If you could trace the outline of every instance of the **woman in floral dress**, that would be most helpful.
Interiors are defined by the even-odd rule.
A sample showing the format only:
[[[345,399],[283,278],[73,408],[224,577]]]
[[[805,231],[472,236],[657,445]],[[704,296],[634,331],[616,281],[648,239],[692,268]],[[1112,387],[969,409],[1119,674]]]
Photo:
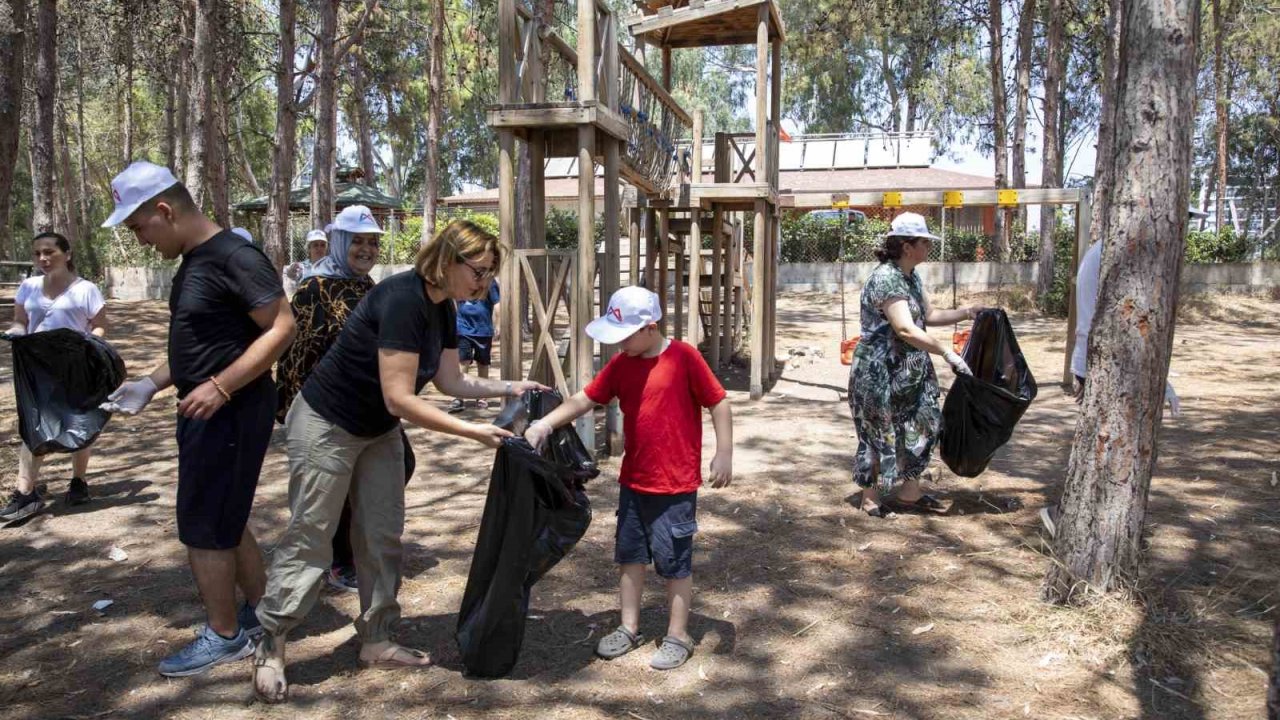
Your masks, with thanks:
[[[929,354],[941,355],[956,373],[972,374],[962,358],[951,349],[925,332],[927,325],[948,325],[976,315],[977,307],[943,310],[932,308],[915,267],[926,260],[936,236],[929,233],[923,216],[904,212],[894,219],[882,249],[876,251],[881,264],[871,273],[861,293],[861,339],[855,351],[849,382],[849,398],[859,442],[853,472],[855,482],[862,490],[861,508],[871,516],[886,517],[895,507],[939,511],[944,506],[936,499],[923,493],[918,480],[928,466],[940,429],[939,386]],[[897,483],[902,483],[895,501],[887,497]]]

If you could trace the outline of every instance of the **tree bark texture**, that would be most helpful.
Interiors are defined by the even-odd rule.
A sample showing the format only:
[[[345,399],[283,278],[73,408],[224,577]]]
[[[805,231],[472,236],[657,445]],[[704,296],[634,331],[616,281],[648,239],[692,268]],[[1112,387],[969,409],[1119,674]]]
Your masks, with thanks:
[[[1037,0],[1024,0],[1019,20],[1017,54],[1015,74],[1015,110],[1013,120],[1012,159],[1012,170],[1011,185],[1015,188],[1026,188],[1026,148],[1034,33]],[[1019,210],[1024,216],[1026,210]]]
[[[227,121],[226,83],[211,83],[210,88],[213,114],[208,141],[208,164],[206,170],[206,181],[214,218],[217,223],[227,228],[232,226],[230,208],[228,167],[230,160],[230,154]],[[219,77],[226,77],[224,73],[218,72]]]
[[[193,25],[193,12],[194,8],[190,2],[182,2],[174,72],[175,112],[174,124],[176,144],[173,171],[178,178],[185,178],[190,150],[189,128],[191,113],[190,83],[185,81],[192,71],[191,53]]]
[[[1141,543],[1150,481],[1157,459],[1157,444],[1178,299],[1178,280],[1185,245],[1195,107],[1196,52],[1200,11],[1199,0],[1122,0],[1123,26],[1116,84],[1113,176],[1116,180],[1107,210],[1109,228],[1104,240],[1097,311],[1089,341],[1088,378],[1069,463],[1054,554],[1043,589],[1046,600],[1064,602],[1088,597],[1086,590],[1108,592],[1133,586],[1141,569]]]
[[[439,187],[439,143],[443,100],[442,96],[443,86],[444,52],[443,32],[445,20],[444,0],[432,0],[433,16],[430,25],[429,50],[429,104],[424,175],[425,179],[422,243],[426,243],[435,233]]]
[[[213,26],[215,21],[215,0],[195,0],[194,25],[194,38],[192,50],[194,69],[191,100],[191,115],[188,119],[188,156],[186,166],[186,185],[198,207],[204,209],[207,197],[208,165],[210,161],[209,145],[213,127],[216,123],[212,95],[212,77],[214,62]]]
[[[1101,241],[1105,237],[1108,226],[1106,211],[1109,207],[1112,187],[1112,179],[1116,114],[1116,83],[1119,64],[1120,36],[1124,28],[1122,13],[1122,0],[1106,0],[1102,57],[1100,61],[1100,73],[1099,90],[1101,98],[1097,148],[1096,156],[1100,161],[1096,162],[1092,202],[1092,212],[1090,244]]]
[[[124,81],[122,90],[124,110],[123,155],[123,164],[127,165],[133,161],[135,152],[134,89],[134,22],[132,16],[132,3],[126,2],[124,6],[124,20],[121,28],[123,36],[122,48],[124,71]]]
[[[294,83],[293,79],[296,23],[296,0],[279,0],[279,43],[280,53],[276,70],[276,125],[264,243],[265,252],[277,268],[282,268],[287,261],[290,241],[289,230],[289,196],[293,178],[294,158],[296,151],[296,110],[294,106]]]
[[[1059,114],[1064,64],[1063,39],[1063,11],[1060,0],[1046,0],[1046,56],[1044,84],[1043,122],[1044,126],[1042,156],[1041,186],[1045,188],[1058,187],[1061,183],[1060,177]],[[1057,207],[1049,204],[1040,205],[1040,248],[1038,266],[1037,297],[1042,298],[1047,296],[1053,285],[1055,260],[1054,255],[1057,224]]]
[[[1227,170],[1229,106],[1229,97],[1226,74],[1224,70],[1224,51],[1223,44],[1226,31],[1223,25],[1221,6],[1223,0],[1211,0],[1214,31],[1214,60],[1213,69],[1216,113],[1215,126],[1216,149],[1215,156],[1215,184],[1217,191],[1214,195],[1215,201],[1215,229],[1220,232],[1223,226],[1225,217],[1225,197],[1227,190]]]
[[[377,174],[374,156],[372,126],[366,100],[368,92],[362,58],[359,52],[353,52],[351,56],[352,76],[351,80],[352,96],[352,108],[355,122],[360,164],[364,177],[364,183],[372,187],[377,187]]]
[[[6,0],[0,7],[0,260],[14,257],[14,245],[11,232],[12,186],[18,159],[25,73],[27,0]]]
[[[1003,9],[1002,0],[989,0],[989,26],[991,47],[989,60],[991,79],[993,118],[994,179],[997,188],[1008,188],[1007,112],[1004,80],[1003,43]],[[1006,210],[997,207],[995,214],[995,235],[996,253],[1002,262],[1009,261],[1009,230]]]
[[[36,62],[34,82],[35,92],[35,118],[32,139],[33,229],[36,233],[55,229],[55,201],[54,197],[56,92],[57,86],[57,0],[38,0],[36,23],[37,31]]]
[[[318,60],[316,80],[317,84],[315,112],[316,130],[313,157],[310,216],[312,227],[323,227],[333,220],[335,198],[334,187],[335,179],[336,101],[337,69],[335,61],[335,47],[338,12],[338,0],[320,0],[319,5],[319,34],[316,39]]]

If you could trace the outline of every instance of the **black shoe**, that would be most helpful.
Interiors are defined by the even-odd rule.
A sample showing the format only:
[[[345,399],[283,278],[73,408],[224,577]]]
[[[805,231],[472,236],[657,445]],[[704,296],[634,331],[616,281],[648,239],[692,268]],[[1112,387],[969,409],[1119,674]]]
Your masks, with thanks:
[[[43,507],[43,502],[35,491],[29,494],[23,494],[15,490],[12,494],[9,502],[0,512],[0,522],[13,523],[26,519],[38,513]]]
[[[340,591],[352,593],[358,593],[358,580],[356,569],[352,566],[335,566],[330,569],[326,576],[326,582],[332,587]]]
[[[64,499],[65,504],[69,506],[75,506],[84,504],[89,502],[91,498],[87,484],[82,478],[72,478],[69,488],[65,494]]]

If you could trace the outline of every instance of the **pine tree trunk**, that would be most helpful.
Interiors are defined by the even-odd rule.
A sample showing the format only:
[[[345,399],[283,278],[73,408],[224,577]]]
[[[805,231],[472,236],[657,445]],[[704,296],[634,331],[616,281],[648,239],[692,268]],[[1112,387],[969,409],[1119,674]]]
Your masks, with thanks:
[[[377,187],[377,174],[374,156],[372,128],[367,102],[368,90],[363,64],[363,59],[359,53],[352,53],[352,75],[351,84],[353,97],[352,106],[355,119],[360,165],[364,175],[364,182],[371,187]]]
[[[195,0],[193,58],[194,65],[193,90],[191,97],[191,116],[188,120],[188,156],[186,170],[186,185],[198,207],[205,208],[205,201],[209,196],[207,190],[210,139],[216,122],[213,105],[211,81],[214,62],[214,49],[213,30],[216,0]]]
[[[26,45],[24,28],[26,24],[27,6],[26,0],[6,0],[0,7],[0,260],[14,257],[14,245],[11,232],[12,188],[15,171],[18,162],[19,140],[22,118]]]
[[[177,50],[173,73],[175,116],[174,122],[176,143],[175,147],[173,171],[176,177],[185,179],[190,149],[189,127],[191,111],[190,83],[186,79],[191,77],[191,53],[193,20],[192,13],[194,7],[190,0],[184,0],[181,4],[181,13],[179,21],[179,36],[176,40]]]
[[[236,142],[236,151],[244,180],[253,196],[258,196],[264,193],[252,165],[244,136],[243,122],[238,112],[234,119],[235,121],[234,135]]]
[[[1227,171],[1229,98],[1227,88],[1227,81],[1224,70],[1224,52],[1223,43],[1226,32],[1223,23],[1221,8],[1222,0],[1212,0],[1212,13],[1214,29],[1214,63],[1213,67],[1214,79],[1216,116],[1215,135],[1216,140],[1215,167],[1215,183],[1217,190],[1215,194],[1215,229],[1220,233],[1223,227],[1225,215],[1225,204],[1224,200],[1228,185],[1227,180]]]
[[[432,0],[433,17],[430,24],[429,51],[430,66],[429,71],[429,104],[427,138],[427,150],[425,160],[424,219],[421,242],[425,245],[435,233],[439,187],[439,145],[443,98],[443,82],[444,56],[443,29],[445,21],[444,0]]]
[[[123,164],[127,165],[133,161],[135,152],[135,132],[134,109],[134,23],[131,3],[126,1],[124,11],[124,22],[122,23],[125,78],[123,91],[124,103]]]
[[[338,0],[320,0],[319,7],[320,30],[317,39],[317,58],[315,122],[316,126],[312,171],[311,222],[312,227],[323,227],[333,220],[335,201],[334,197],[335,167],[334,160],[336,128],[336,84],[335,45],[337,29]]]
[[[1157,444],[1178,299],[1178,280],[1185,242],[1195,108],[1196,54],[1200,5],[1198,0],[1125,0],[1120,62],[1114,104],[1116,116],[1112,176],[1117,179],[1106,211],[1109,218],[1103,249],[1097,312],[1089,343],[1089,375],[1069,463],[1054,554],[1044,585],[1044,598],[1055,603],[1086,599],[1088,591],[1109,592],[1133,586],[1141,570],[1141,545],[1150,479],[1157,460]]]
[[[226,229],[232,226],[230,207],[228,166],[230,161],[230,152],[227,126],[226,87],[224,83],[213,83],[210,87],[213,114],[210,130],[208,154],[207,179],[208,189],[214,220]],[[218,76],[225,76],[222,72]]]
[[[1103,41],[1103,51],[1100,63],[1101,74],[1099,91],[1101,96],[1100,115],[1096,156],[1099,160],[1096,164],[1092,197],[1092,211],[1090,244],[1099,242],[1105,237],[1108,226],[1106,212],[1111,198],[1116,114],[1116,85],[1120,59],[1119,38],[1124,28],[1122,13],[1122,0],[1106,0]]]
[[[33,228],[37,233],[55,229],[55,131],[57,70],[57,0],[39,0],[37,6],[37,30],[36,63],[34,83],[36,97],[35,120],[32,137]]]
[[[77,149],[79,172],[79,209],[82,227],[86,228],[86,234],[90,239],[90,250],[93,254],[93,262],[95,266],[102,267],[96,251],[92,246],[93,229],[90,223],[90,203],[84,110],[85,103],[82,38],[82,21],[77,14],[76,27],[76,119]]]
[[[296,0],[279,0],[279,40],[280,54],[277,60],[276,75],[276,123],[264,246],[267,255],[279,269],[288,261],[289,236],[289,199],[296,149],[296,111],[294,107],[294,84],[293,80],[296,18]]]
[[[1015,76],[1016,80],[1015,109],[1013,120],[1012,157],[1012,170],[1011,185],[1015,188],[1026,188],[1026,150],[1030,87],[1033,50],[1034,28],[1037,0],[1024,0],[1019,19],[1017,54]],[[1019,213],[1025,222],[1025,207],[1021,207]]]
[[[1063,13],[1060,0],[1046,0],[1046,58],[1044,83],[1042,173],[1041,185],[1045,188],[1058,187],[1061,183],[1058,173],[1059,163],[1059,111],[1064,60],[1063,45]],[[1040,206],[1040,247],[1038,265],[1037,295],[1043,302],[1053,286],[1055,260],[1054,256],[1057,219],[1057,207],[1046,204]]]
[[[1004,83],[1003,42],[1003,11],[1002,0],[989,0],[989,26],[991,46],[989,59],[991,80],[993,116],[994,181],[997,188],[1008,188],[1008,166],[1006,93]],[[995,251],[1001,262],[1009,261],[1009,230],[1006,209],[997,208],[995,214]]]

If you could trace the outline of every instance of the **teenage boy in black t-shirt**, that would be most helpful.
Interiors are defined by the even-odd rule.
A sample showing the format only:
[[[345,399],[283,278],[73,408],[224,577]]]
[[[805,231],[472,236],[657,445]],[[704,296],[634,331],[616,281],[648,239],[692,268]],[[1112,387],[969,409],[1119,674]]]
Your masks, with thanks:
[[[277,272],[263,252],[205,217],[185,189],[166,168],[137,161],[111,181],[116,210],[103,226],[126,225],[142,245],[155,248],[165,259],[183,258],[171,288],[168,360],[142,379],[127,382],[109,397],[109,408],[131,414],[139,412],[159,390],[175,385],[178,396],[177,440],[179,449],[177,520],[179,539],[188,549],[189,561],[207,613],[207,624],[195,641],[160,662],[159,673],[172,677],[200,674],[216,664],[245,657],[253,651],[252,637],[262,631],[253,611],[266,586],[263,559],[247,523],[263,459],[270,439],[276,403],[275,386],[267,372],[292,340],[295,323]],[[237,611],[236,586],[240,587],[246,599]]]

